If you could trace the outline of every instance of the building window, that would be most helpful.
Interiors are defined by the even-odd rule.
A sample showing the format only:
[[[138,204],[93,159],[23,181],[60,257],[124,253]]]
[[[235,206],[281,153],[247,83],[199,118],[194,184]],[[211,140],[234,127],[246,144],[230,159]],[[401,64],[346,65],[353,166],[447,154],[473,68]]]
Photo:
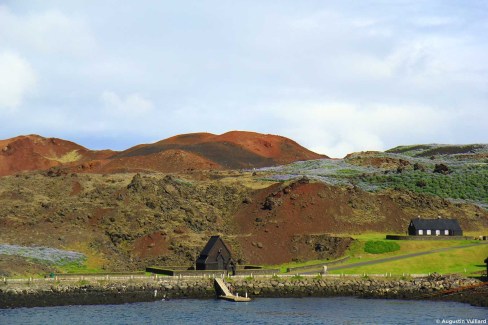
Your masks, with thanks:
[[[444,230],[444,235],[449,235],[449,230]]]
[[[423,230],[418,230],[418,235],[423,235]]]
[[[436,236],[438,236],[442,233],[441,232],[440,230],[436,230],[435,232]]]
[[[431,230],[426,230],[426,234],[428,235],[431,235]]]

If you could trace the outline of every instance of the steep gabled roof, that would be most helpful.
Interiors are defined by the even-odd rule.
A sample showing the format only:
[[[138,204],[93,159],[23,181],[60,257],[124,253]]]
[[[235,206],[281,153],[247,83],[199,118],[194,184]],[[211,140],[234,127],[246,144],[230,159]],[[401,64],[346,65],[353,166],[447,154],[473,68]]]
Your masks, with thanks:
[[[461,227],[456,219],[412,219],[411,222],[413,226],[417,229],[429,229],[433,230],[435,229],[444,230],[444,229],[456,231],[462,231]]]
[[[218,241],[221,241],[223,245],[228,251],[229,253],[231,252],[225,243],[221,238],[220,236],[211,236],[211,237],[204,248],[203,249],[200,254],[200,257],[207,256],[209,255],[212,249]]]

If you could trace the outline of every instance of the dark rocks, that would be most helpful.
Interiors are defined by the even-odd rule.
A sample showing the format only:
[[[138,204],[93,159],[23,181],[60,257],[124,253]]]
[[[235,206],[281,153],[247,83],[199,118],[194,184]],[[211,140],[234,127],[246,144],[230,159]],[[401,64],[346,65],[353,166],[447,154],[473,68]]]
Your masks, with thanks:
[[[277,206],[281,204],[280,199],[275,198],[272,196],[268,196],[265,200],[263,207],[264,210],[272,210],[277,207]]]
[[[419,187],[421,187],[422,188],[427,186],[427,184],[424,180],[420,180],[416,182],[416,186]]]
[[[134,192],[141,192],[144,188],[143,181],[141,176],[138,172],[132,179],[130,183],[127,187],[127,189],[131,190]]]
[[[413,168],[416,172],[418,170],[421,171],[425,171],[425,166],[419,163],[415,163],[413,166]]]
[[[252,203],[252,199],[250,197],[246,197],[243,199],[243,203],[246,204],[250,204]]]
[[[327,249],[329,249],[326,246],[320,243],[318,243],[314,246],[316,247],[314,248],[316,252],[322,252],[326,250]]]
[[[451,171],[449,169],[447,165],[440,163],[442,164],[436,164],[434,169],[433,172],[436,173],[440,173],[446,175],[450,173]]]
[[[49,177],[56,177],[65,176],[69,173],[68,172],[66,169],[58,167],[53,167],[51,168],[45,172],[45,175]]]
[[[299,181],[298,179],[298,184],[306,184],[310,183],[310,179],[306,176],[303,176]]]

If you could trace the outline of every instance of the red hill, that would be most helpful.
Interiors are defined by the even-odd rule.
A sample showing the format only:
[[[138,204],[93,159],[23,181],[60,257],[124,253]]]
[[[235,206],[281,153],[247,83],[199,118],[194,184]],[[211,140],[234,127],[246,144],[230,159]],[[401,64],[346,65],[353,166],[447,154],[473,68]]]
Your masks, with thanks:
[[[307,149],[287,138],[275,135],[260,134],[252,132],[234,131],[219,135],[207,133],[196,133],[179,135],[151,144],[141,144],[121,152],[107,151],[93,151],[72,142],[55,138],[45,138],[37,135],[21,136],[14,138],[0,141],[0,176],[14,174],[22,171],[45,170],[54,167],[61,167],[74,172],[107,173],[144,171],[173,172],[183,172],[191,170],[256,168],[290,163],[296,161],[326,158]]]
[[[0,176],[8,175],[23,171],[38,170],[42,170],[71,163],[106,158],[114,153],[110,151],[92,151],[75,143],[57,138],[46,138],[36,135],[27,135],[4,140],[0,140]]]
[[[262,134],[251,132],[237,131],[233,131],[220,135],[215,135],[208,133],[195,133],[175,136],[152,144],[140,145],[119,153],[113,157],[121,159],[123,158],[151,156],[156,153],[163,152],[170,150],[177,150],[193,154],[208,162],[212,162],[216,166],[226,169],[253,168],[278,165],[294,162],[294,161],[327,158],[326,156],[317,154],[301,146],[295,142],[287,138],[275,135]]]

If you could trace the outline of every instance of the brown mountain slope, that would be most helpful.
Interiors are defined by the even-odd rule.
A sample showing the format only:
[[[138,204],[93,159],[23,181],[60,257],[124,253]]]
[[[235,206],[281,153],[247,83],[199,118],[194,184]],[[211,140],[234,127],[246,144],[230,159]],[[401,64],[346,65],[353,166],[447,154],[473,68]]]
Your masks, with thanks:
[[[132,172],[145,171],[168,172],[184,172],[198,170],[256,168],[284,164],[300,160],[318,159],[327,157],[312,152],[293,141],[282,136],[260,134],[252,132],[233,131],[220,135],[216,135],[208,133],[198,133],[179,135],[151,144],[142,144],[120,152],[106,151],[93,151],[69,141],[53,138],[45,138],[36,135],[24,136],[0,141],[0,176],[9,175],[24,171],[44,170],[54,167],[63,169],[67,172],[100,173]]]
[[[251,132],[237,131],[233,131],[220,135],[215,135],[208,133],[198,133],[181,135],[173,137],[151,144],[137,146],[121,152],[113,157],[119,159],[138,156],[147,156],[152,154],[169,150],[176,150],[185,151],[201,157],[225,169],[254,168],[290,163],[294,161],[327,158],[326,156],[317,154],[284,137],[273,135],[268,135]]]
[[[195,170],[207,170],[222,169],[222,167],[212,161],[191,152],[175,149],[169,149],[165,151],[158,152],[143,156],[136,156],[120,158],[112,158],[94,171],[105,173],[127,172],[162,171],[169,173],[185,172]]]
[[[149,265],[190,265],[210,235],[221,234],[232,248],[236,258],[248,263],[271,264],[299,260],[334,258],[343,253],[347,241],[338,240],[325,234],[337,234],[347,237],[352,234],[370,231],[404,233],[410,219],[420,215],[427,218],[439,215],[458,219],[465,231],[488,228],[488,211],[473,205],[449,202],[434,196],[422,195],[400,191],[364,192],[357,188],[302,181],[275,184],[265,187],[259,175],[253,176],[249,173],[213,172],[214,180],[199,180],[161,174],[133,175],[128,173],[105,175],[76,174],[47,177],[45,173],[27,173],[18,177],[0,177],[0,243],[52,247],[82,252],[88,255],[88,264],[112,270],[142,269]]]
[[[54,166],[97,159],[102,159],[113,154],[111,151],[92,151],[72,142],[56,138],[46,138],[36,135],[27,135],[4,140],[0,140],[0,176],[13,174],[21,171],[40,170],[44,170]]]

